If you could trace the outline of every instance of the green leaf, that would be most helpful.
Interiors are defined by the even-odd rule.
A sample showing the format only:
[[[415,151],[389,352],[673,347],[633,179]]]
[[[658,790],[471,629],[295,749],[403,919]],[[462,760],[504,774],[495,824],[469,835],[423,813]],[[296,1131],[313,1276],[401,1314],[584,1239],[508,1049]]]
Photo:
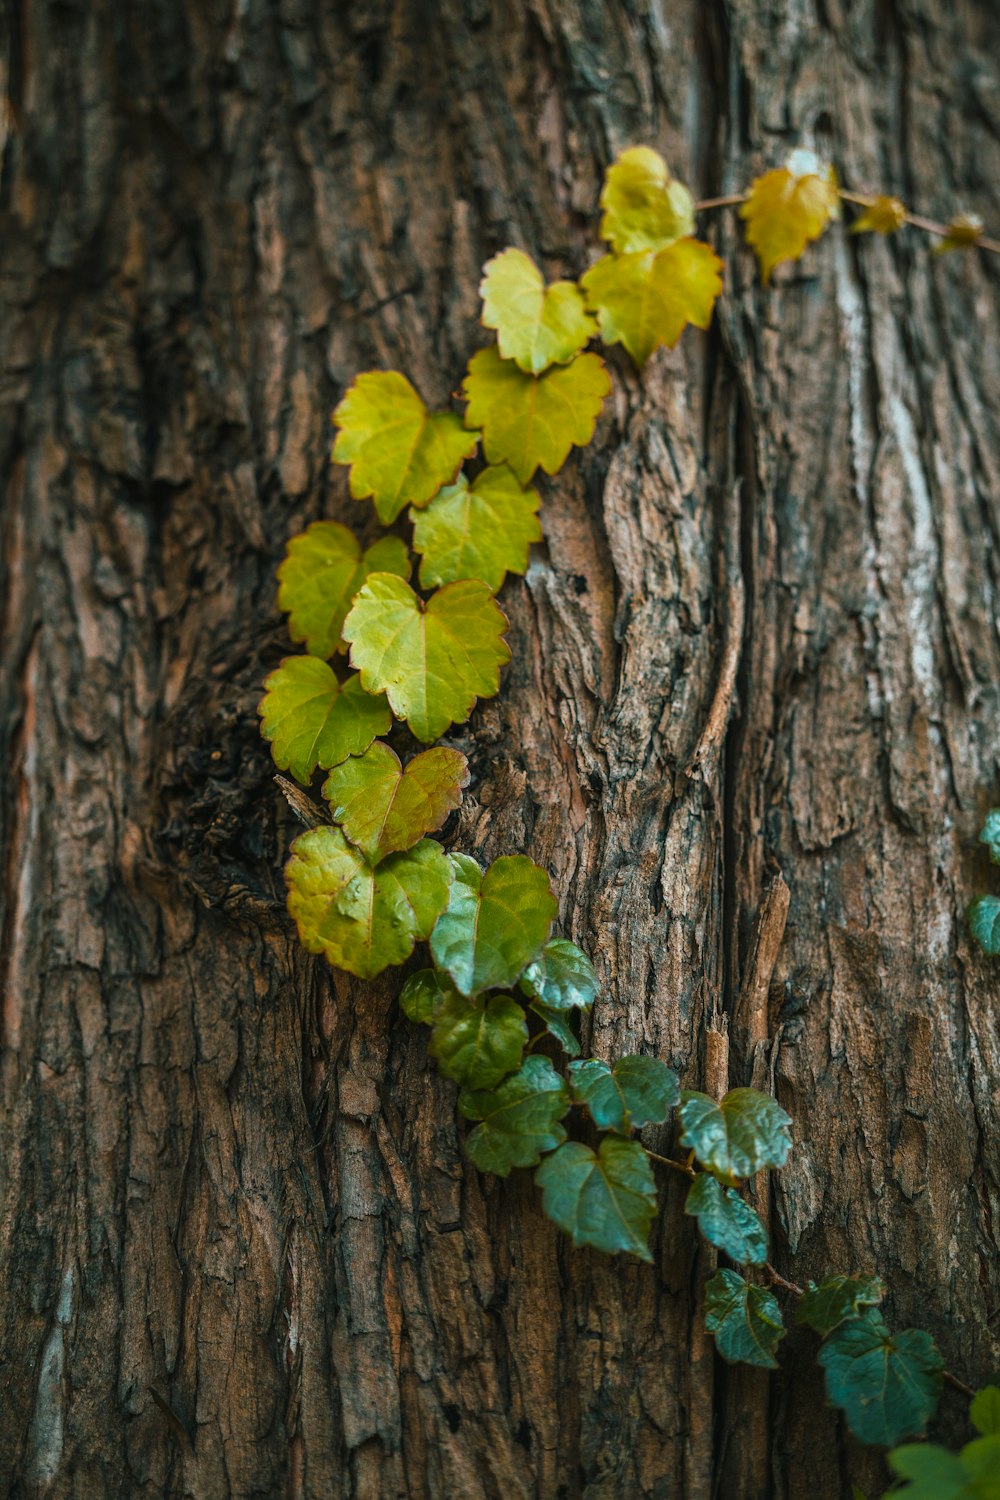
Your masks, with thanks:
[[[1000,1386],[988,1385],[976,1392],[971,1402],[969,1414],[971,1421],[977,1432],[984,1436],[1000,1435]]]
[[[923,1428],[936,1408],[942,1384],[942,1359],[931,1336],[925,1332],[911,1329],[891,1336],[878,1310],[872,1309],[844,1323],[825,1340],[817,1356],[825,1371],[829,1403],[843,1410],[852,1433],[862,1443],[892,1446]]]
[[[453,723],[467,720],[479,696],[492,697],[499,689],[499,668],[511,659],[503,635],[509,623],[485,584],[475,579],[444,585],[424,604],[406,582],[388,574],[372,574],[356,597],[342,631],[351,645],[351,663],[360,669],[362,684],[368,693],[385,691],[394,713],[408,722],[414,735],[425,743],[439,738]]]
[[[333,820],[340,825],[347,839],[358,847],[374,865],[391,853],[409,848],[427,833],[440,827],[447,817],[461,803],[461,790],[470,781],[466,757],[456,749],[436,748],[422,752],[408,762],[405,769],[390,746],[377,741],[361,757],[353,757],[332,770],[323,787],[323,795],[330,804]]]
[[[597,1154],[581,1142],[568,1142],[543,1160],[534,1177],[543,1192],[543,1212],[579,1246],[589,1245],[606,1253],[627,1251],[650,1263],[653,1258],[647,1246],[648,1232],[656,1210],[656,1187],[646,1154],[637,1142],[606,1136]]]
[[[594,320],[587,312],[581,292],[574,282],[561,281],[546,287],[543,276],[531,259],[520,250],[509,248],[487,263],[479,290],[484,303],[482,318],[483,326],[496,331],[501,355],[529,374],[540,374],[552,364],[568,362],[597,330]]]
[[[400,992],[399,1004],[407,1018],[417,1023],[432,1024],[437,1012],[448,996],[453,993],[450,987],[443,986],[434,970],[427,968],[415,972],[407,978]]]
[[[569,1071],[574,1101],[586,1105],[596,1126],[623,1134],[649,1123],[662,1123],[680,1098],[677,1078],[661,1060],[645,1056],[625,1056],[611,1065],[599,1060],[589,1059],[571,1063]]]
[[[694,1179],[685,1203],[685,1213],[697,1217],[700,1231],[704,1238],[738,1263],[757,1265],[766,1262],[768,1250],[767,1232],[757,1213],[732,1189],[724,1189],[711,1174],[700,1172]]]
[[[557,909],[547,873],[525,856],[506,856],[496,859],[484,875],[475,861],[462,855],[452,857],[455,874],[447,909],[438,921],[431,938],[431,950],[435,965],[447,974],[462,995],[474,995],[487,988],[503,988],[513,984],[545,942]]]
[[[459,1108],[466,1118],[482,1121],[467,1138],[466,1152],[478,1169],[506,1177],[513,1168],[533,1166],[543,1153],[552,1150],[566,1140],[566,1132],[558,1122],[565,1115],[570,1103],[568,1089],[547,1058],[529,1055],[518,1073],[508,1078],[494,1091],[463,1090],[459,1098]]]
[[[960,1458],[962,1465],[969,1477],[969,1500],[1000,1500],[1000,1436],[991,1435],[973,1440],[962,1448]]]
[[[406,546],[398,537],[383,537],[363,553],[359,542],[347,528],[330,521],[318,521],[290,541],[277,574],[279,581],[278,606],[289,615],[289,631],[292,641],[305,643],[310,654],[326,659],[345,648],[340,632],[354,596],[371,572],[388,572],[405,579],[410,575],[410,560]]]
[[[356,500],[372,497],[378,517],[385,525],[391,524],[407,505],[422,506],[443,486],[453,480],[463,460],[474,454],[478,441],[453,413],[430,414],[413,386],[398,372],[372,372],[358,375],[333,414],[333,422],[340,429],[332,452],[333,462],[350,465],[350,493]]]
[[[565,1052],[571,1057],[577,1057],[581,1050],[579,1041],[564,1013],[544,1005],[536,1001],[528,1008],[541,1019],[547,1032],[559,1042]]]
[[[673,348],[688,323],[707,330],[722,286],[721,275],[722,263],[708,244],[687,237],[656,253],[608,256],[597,262],[581,279],[590,307],[596,312],[605,344],[622,343],[640,369],[661,344]]]
[[[764,1168],[780,1168],[785,1164],[790,1148],[789,1128],[792,1120],[772,1097],[751,1089],[742,1088],[729,1091],[720,1104],[704,1093],[690,1091],[683,1093],[679,1116],[682,1129],[681,1144],[693,1150],[701,1165],[727,1182],[750,1176]]]
[[[438,1060],[442,1073],[447,1077],[471,1089],[490,1090],[504,1077],[519,1066],[529,1036],[523,1008],[512,996],[504,995],[470,1000],[458,995],[448,996],[435,1015],[429,1051]]]
[[[542,540],[542,530],[537,515],[540,500],[535,489],[523,489],[507,465],[489,466],[470,485],[463,474],[456,483],[441,490],[424,511],[410,513],[414,524],[414,550],[421,554],[420,583],[422,588],[469,578],[479,578],[497,593],[508,572],[524,573],[528,565],[530,544]]]
[[[482,429],[484,451],[490,464],[506,463],[526,486],[538,467],[553,475],[563,465],[572,446],[589,444],[604,398],[610,392],[610,379],[601,359],[595,354],[579,354],[569,365],[557,366],[539,376],[525,375],[513,361],[503,361],[494,346],[478,351],[470,360],[463,390],[467,403],[466,425]]]
[[[968,1476],[958,1457],[941,1447],[932,1444],[918,1443],[896,1448],[887,1455],[887,1460],[894,1473],[900,1477],[912,1481],[892,1493],[905,1496],[907,1500],[972,1500],[975,1492],[967,1486]]]
[[[688,189],[678,181],[671,179],[666,163],[658,153],[645,146],[625,150],[607,173],[600,203],[604,211],[599,232],[619,254],[660,249],[694,232],[694,205]]]
[[[547,943],[538,957],[527,967],[520,981],[521,990],[548,1009],[564,1011],[574,1007],[589,1009],[600,991],[593,964],[579,947],[566,939],[554,939]]]
[[[399,964],[409,957],[417,939],[425,939],[446,902],[452,871],[446,856],[434,840],[424,839],[411,850],[390,856],[373,869],[337,828],[324,826],[304,833],[294,841],[285,874],[288,890],[288,909],[297,926],[301,942],[312,953],[323,954],[333,967],[370,979],[391,964]]]
[[[846,1320],[858,1315],[863,1307],[877,1305],[885,1294],[884,1285],[876,1275],[838,1275],[824,1279],[819,1285],[810,1281],[796,1308],[796,1322],[811,1328],[823,1339]]]
[[[1000,865],[1000,808],[992,808],[987,814],[985,822],[978,841],[986,845],[989,849],[991,861]]]
[[[987,956],[997,956],[1000,952],[1000,898],[990,895],[984,895],[973,901],[967,911],[967,920],[971,934]]]
[[[301,785],[307,786],[317,766],[326,770],[353,755],[363,753],[377,736],[388,732],[392,719],[385,696],[366,693],[357,674],[350,675],[341,685],[329,665],[315,657],[306,655],[287,658],[264,681],[266,692],[258,707],[262,737],[271,742],[273,760],[279,768],[289,770]]]
[[[706,1329],[713,1334],[718,1354],[729,1363],[743,1363],[764,1368],[777,1368],[775,1352],[778,1343],[785,1333],[779,1306],[771,1292],[765,1288],[748,1282],[730,1270],[720,1268],[706,1285]]]

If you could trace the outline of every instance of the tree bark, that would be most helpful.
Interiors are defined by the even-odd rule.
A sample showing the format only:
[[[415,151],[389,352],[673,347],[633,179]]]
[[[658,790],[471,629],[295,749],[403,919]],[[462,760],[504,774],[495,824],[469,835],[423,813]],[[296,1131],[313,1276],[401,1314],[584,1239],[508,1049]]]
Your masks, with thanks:
[[[303,954],[283,909],[281,866],[293,828],[253,713],[265,674],[287,651],[273,576],[286,539],[319,515],[371,526],[328,459],[330,410],[358,370],[401,367],[433,404],[446,401],[476,345],[480,265],[503,245],[521,245],[553,274],[579,274],[594,255],[600,175],[624,145],[653,144],[700,196],[734,192],[798,143],[819,145],[849,188],[893,190],[926,215],[969,210],[1000,226],[1000,12],[975,0],[746,0],[377,0],[355,6],[308,0],[7,0],[2,168],[2,475],[0,1250],[0,1492],[17,1497],[544,1497],[821,1497],[877,1492],[885,1472],[825,1406],[812,1335],[792,1330],[774,1378],[718,1366],[701,1324],[705,1256],[666,1181],[651,1268],[573,1250],[542,1217],[530,1178],[483,1179],[464,1160],[453,1092],[396,1006],[399,971],[362,985]],[[915,231],[888,241],[833,232],[764,291],[732,215],[702,225],[726,259],[726,292],[708,337],[691,332],[640,377],[613,351],[614,391],[593,444],[544,487],[545,544],[503,594],[514,658],[499,695],[450,738],[469,754],[475,777],[449,841],[483,859],[523,851],[551,870],[565,932],[595,956],[604,984],[588,1038],[594,1055],[649,1050],[701,1087],[728,1053],[728,1081],[772,1088],[796,1120],[793,1158],[773,1184],[774,1261],[795,1280],[858,1267],[886,1278],[890,1321],[932,1330],[950,1368],[974,1385],[998,1369],[997,967],[969,942],[961,911],[990,873],[974,835],[997,790],[1000,694],[1000,370],[997,266],[981,256],[936,258]],[[728,660],[735,714],[690,767]],[[765,915],[781,909],[788,885],[788,922],[770,979]],[[964,1435],[964,1402],[945,1393],[941,1431]]]

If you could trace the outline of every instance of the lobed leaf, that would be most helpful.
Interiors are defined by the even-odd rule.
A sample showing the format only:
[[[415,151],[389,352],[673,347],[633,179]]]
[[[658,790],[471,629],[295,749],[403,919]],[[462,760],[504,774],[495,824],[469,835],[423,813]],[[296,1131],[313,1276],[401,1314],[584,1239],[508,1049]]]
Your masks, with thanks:
[[[682,1127],[681,1144],[693,1150],[701,1166],[728,1182],[750,1176],[762,1169],[783,1167],[790,1149],[789,1129],[792,1119],[771,1096],[746,1088],[730,1090],[720,1104],[704,1093],[689,1090],[682,1094],[679,1118]]]
[[[496,332],[500,354],[529,374],[540,374],[552,364],[569,362],[596,331],[595,319],[587,312],[580,289],[573,282],[561,281],[546,287],[543,276],[532,260],[520,250],[510,247],[486,264],[484,278],[479,289],[483,302],[482,324]]]
[[[443,1075],[473,1090],[492,1090],[506,1075],[519,1067],[528,1032],[523,1008],[512,996],[502,995],[472,1000],[454,994],[446,997],[435,1014],[428,1052],[438,1060]]]
[[[979,835],[978,842],[986,845],[989,851],[991,861],[996,864],[1000,864],[1000,808],[992,808],[987,814],[984,825]]]
[[[436,967],[447,974],[460,993],[469,996],[488,988],[505,987],[514,983],[545,942],[557,909],[547,873],[525,856],[506,856],[496,859],[484,875],[476,861],[464,855],[452,855],[455,876],[447,908],[438,921],[431,936],[431,950]]]
[[[881,195],[874,199],[852,223],[850,227],[851,233],[871,232],[886,235],[895,232],[905,224],[907,215],[904,204],[895,196]]]
[[[559,1123],[570,1105],[568,1089],[546,1057],[528,1056],[518,1073],[506,1079],[493,1091],[463,1090],[459,1097],[459,1108],[467,1118],[480,1121],[466,1141],[466,1152],[478,1169],[506,1177],[513,1168],[533,1166],[544,1152],[552,1151],[566,1140],[566,1131]]]
[[[535,1001],[529,1009],[541,1019],[548,1034],[556,1040],[570,1057],[577,1057],[581,1049],[579,1041],[570,1024],[568,1016],[562,1012]]]
[[[377,741],[363,755],[351,758],[333,769],[324,784],[323,795],[330,804],[333,821],[339,824],[346,838],[360,849],[374,865],[392,852],[408,849],[429,831],[437,830],[461,801],[461,792],[470,779],[466,757],[456,749],[436,748],[418,754],[403,767],[397,755],[388,745]]]
[[[817,1356],[826,1373],[827,1396],[831,1404],[843,1410],[852,1433],[862,1443],[890,1446],[923,1429],[936,1408],[942,1385],[942,1359],[933,1340],[926,1332],[911,1329],[891,1336],[878,1310],[872,1309],[843,1323],[824,1341]]]
[[[696,1175],[687,1196],[684,1213],[697,1217],[700,1232],[707,1241],[741,1264],[761,1265],[766,1261],[768,1250],[767,1230],[757,1214],[739,1195],[735,1189],[724,1189],[712,1174],[701,1172]]]
[[[407,1018],[417,1023],[432,1024],[435,1016],[446,999],[454,991],[443,985],[433,969],[427,968],[415,972],[407,978],[399,994],[399,1004]]]
[[[304,655],[285,659],[265,680],[265,695],[258,706],[262,737],[271,743],[273,760],[280,769],[289,770],[302,786],[308,785],[317,766],[326,770],[354,755],[362,754],[378,735],[387,733],[392,719],[385,696],[366,693],[357,674],[350,675],[342,685],[330,667],[316,657]]]
[[[407,505],[422,506],[443,486],[453,480],[463,461],[475,452],[478,440],[453,413],[430,413],[411,383],[398,372],[371,372],[358,375],[332,416],[339,430],[332,453],[333,462],[350,465],[349,488],[353,499],[372,498],[380,521],[390,525]]]
[[[970,1484],[968,1474],[959,1456],[937,1445],[925,1443],[918,1443],[896,1448],[887,1455],[887,1462],[897,1476],[911,1482],[892,1490],[892,1494],[901,1496],[908,1500],[976,1500],[981,1492]],[[993,1492],[1000,1498],[1000,1487]]]
[[[401,538],[383,537],[363,553],[359,542],[347,528],[330,521],[318,521],[290,540],[277,574],[279,581],[278,606],[289,615],[289,631],[292,641],[303,642],[311,655],[327,659],[345,648],[340,632],[354,596],[371,572],[383,571],[407,579],[410,573],[410,556]]]
[[[572,446],[590,443],[603,401],[610,390],[610,379],[602,361],[596,354],[579,354],[570,364],[557,366],[538,376],[527,375],[512,361],[503,361],[494,346],[478,351],[471,359],[462,391],[468,403],[466,425],[482,429],[483,446],[489,464],[507,463],[525,486],[538,467],[553,475],[563,465]]]
[[[622,343],[639,369],[661,344],[673,348],[688,323],[707,330],[715,303],[722,289],[722,263],[710,246],[694,238],[685,238],[659,251],[601,258],[582,278],[589,306],[596,312],[604,343]]]
[[[599,992],[598,980],[592,963],[579,947],[566,939],[555,939],[546,943],[540,954],[526,969],[520,980],[520,987],[523,992],[536,1000],[542,1008],[557,1011],[564,1011],[576,1007],[586,1010],[590,1008]]]
[[[830,221],[839,217],[839,195],[836,175],[832,167],[823,168],[813,152],[800,149],[792,152],[785,166],[766,173],[752,182],[746,202],[741,205],[739,213],[746,222],[746,238],[758,256],[763,283],[767,285],[776,266],[781,262],[799,260],[808,245],[822,234]]]
[[[778,1343],[785,1333],[779,1306],[772,1293],[764,1287],[746,1282],[742,1277],[727,1269],[719,1269],[706,1285],[706,1329],[713,1334],[718,1354],[729,1363],[743,1363],[763,1368],[777,1368],[775,1352]]]
[[[623,1134],[647,1124],[664,1122],[680,1096],[678,1082],[672,1071],[661,1060],[644,1056],[625,1056],[611,1065],[599,1060],[589,1059],[571,1063],[569,1069],[574,1101],[585,1104],[596,1126]]]
[[[600,202],[604,212],[600,226],[600,234],[618,254],[660,249],[692,233],[694,226],[694,205],[688,189],[678,181],[671,179],[666,163],[657,151],[644,147],[626,149],[607,172]]]
[[[1000,898],[990,895],[984,895],[973,901],[967,909],[967,922],[972,935],[987,956],[1000,956]]]
[[[535,489],[523,488],[507,465],[489,466],[470,484],[462,474],[454,485],[443,488],[424,510],[411,513],[414,526],[414,550],[422,555],[419,578],[422,589],[463,579],[481,579],[495,594],[501,587],[508,572],[525,573],[531,544],[542,540],[542,530],[537,515],[540,499]]]
[[[811,1328],[823,1339],[848,1319],[857,1316],[865,1306],[874,1306],[880,1303],[885,1293],[884,1285],[876,1275],[835,1275],[818,1283],[810,1282],[796,1308],[796,1322]]]
[[[499,689],[499,668],[510,660],[510,651],[503,639],[508,622],[485,583],[473,579],[444,585],[424,604],[405,581],[388,574],[372,574],[357,595],[343,627],[344,638],[351,643],[351,664],[360,669],[362,686],[369,692],[385,692],[395,715],[406,720],[415,736],[425,743],[439,738],[454,722],[464,722],[471,713],[478,696],[494,696]]]
[[[656,1210],[656,1187],[646,1154],[638,1143],[611,1136],[602,1140],[598,1154],[582,1143],[570,1141],[546,1157],[534,1176],[543,1193],[543,1212],[570,1236],[575,1246],[589,1245],[606,1253],[627,1251],[650,1263],[653,1258],[647,1246],[648,1232]]]

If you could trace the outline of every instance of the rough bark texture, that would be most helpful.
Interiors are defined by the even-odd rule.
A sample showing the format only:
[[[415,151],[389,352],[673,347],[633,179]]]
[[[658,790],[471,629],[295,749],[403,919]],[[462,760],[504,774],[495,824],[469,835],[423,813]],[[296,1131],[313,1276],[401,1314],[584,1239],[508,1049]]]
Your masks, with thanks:
[[[330,409],[358,369],[402,366],[433,402],[446,399],[477,342],[479,266],[508,242],[573,275],[594,255],[599,177],[618,148],[649,142],[703,195],[733,191],[795,144],[817,142],[853,189],[884,184],[938,217],[965,207],[1000,225],[1000,11],[977,0],[376,0],[355,6],[310,0],[7,0],[2,198],[2,860],[0,1210],[0,1492],[20,1497],[666,1497],[828,1497],[879,1486],[881,1470],[825,1408],[810,1334],[787,1338],[781,1379],[719,1369],[699,1324],[704,1257],[667,1182],[652,1268],[574,1252],[541,1217],[530,1180],[484,1181],[464,1162],[453,1097],[395,1004],[399,974],[356,985],[301,953],[283,911],[280,869],[292,826],[254,722],[262,677],[285,651],[273,575],[286,538],[318,515],[367,524],[327,459]],[[892,1320],[932,1329],[952,1369],[974,1384],[998,1369],[997,965],[976,954],[960,914],[990,872],[973,838],[997,787],[1000,580],[998,274],[983,258],[936,260],[918,236],[862,243],[835,232],[765,293],[731,218],[709,226],[727,259],[727,295],[709,337],[691,333],[638,380],[622,358],[595,444],[544,488],[545,547],[505,592],[514,658],[501,692],[459,736],[475,778],[453,840],[483,857],[524,850],[552,870],[565,931],[594,953],[607,988],[593,1015],[592,1050],[648,1049],[703,1085],[730,1017],[729,1081],[772,1085],[796,1119],[796,1152],[774,1188],[775,1259],[797,1279],[858,1266],[884,1274]],[[740,583],[746,603],[735,712],[726,741],[685,776],[711,708]],[[791,893],[787,928],[770,988],[746,977],[759,909],[779,870]],[[962,1431],[963,1403],[945,1395],[944,1430]]]

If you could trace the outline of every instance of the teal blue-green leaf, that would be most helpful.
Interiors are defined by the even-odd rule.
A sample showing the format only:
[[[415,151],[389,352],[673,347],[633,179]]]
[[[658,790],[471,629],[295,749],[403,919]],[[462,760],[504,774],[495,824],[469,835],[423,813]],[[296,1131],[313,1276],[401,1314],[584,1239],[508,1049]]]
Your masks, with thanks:
[[[400,991],[399,1004],[407,1018],[418,1023],[431,1024],[438,1010],[448,995],[454,992],[444,987],[433,969],[428,968],[416,972],[408,977]]]
[[[506,1177],[513,1168],[533,1166],[544,1152],[552,1151],[566,1139],[566,1131],[559,1123],[570,1106],[569,1092],[563,1079],[555,1072],[548,1058],[530,1055],[516,1074],[507,1078],[493,1091],[463,1090],[459,1097],[459,1109],[466,1118],[480,1121],[466,1141],[466,1152],[478,1169]]]
[[[975,1393],[970,1406],[970,1419],[977,1432],[984,1436],[1000,1435],[1000,1388],[996,1385],[987,1385]]]
[[[544,1005],[536,1001],[529,1007],[543,1022],[547,1032],[559,1042],[565,1052],[571,1057],[577,1057],[581,1050],[579,1041],[570,1024],[568,1016],[558,1010]]]
[[[771,1292],[765,1288],[748,1282],[731,1270],[719,1269],[706,1286],[706,1329],[713,1334],[718,1352],[729,1363],[743,1363],[764,1368],[777,1368],[775,1352],[778,1343],[785,1333],[779,1306]]]
[[[895,1474],[909,1482],[893,1492],[910,1500],[973,1500],[975,1493],[968,1485],[968,1476],[958,1457],[942,1447],[924,1442],[895,1448],[887,1456],[888,1464]]]
[[[589,1009],[599,992],[597,977],[591,961],[576,945],[566,939],[554,939],[547,943],[538,957],[526,969],[520,981],[522,991],[548,1008],[554,1010],[567,1010],[573,1007]]]
[[[1000,952],[1000,898],[990,895],[984,895],[973,901],[967,911],[967,921],[973,937],[988,956],[997,956]]]
[[[570,1141],[545,1158],[534,1177],[543,1191],[543,1212],[579,1246],[588,1245],[606,1253],[629,1252],[646,1261],[653,1261],[646,1241],[656,1209],[656,1189],[648,1158],[639,1143],[610,1136],[602,1140],[598,1154],[582,1143]]]
[[[328,769],[354,755],[362,754],[377,736],[387,733],[392,720],[388,704],[383,694],[371,695],[362,689],[358,674],[353,674],[341,685],[331,668],[314,656],[305,655],[287,658],[265,680],[266,694],[258,706],[262,737],[270,742],[275,765],[288,770],[302,786],[308,786],[315,768]]]
[[[602,1129],[609,1129],[622,1134],[650,1123],[662,1123],[679,1100],[680,1092],[676,1077],[666,1065],[657,1059],[645,1056],[625,1056],[611,1065],[599,1060],[589,1059],[571,1063],[569,1071],[574,1100],[586,1106],[595,1124]]]
[[[982,830],[978,841],[988,846],[992,863],[1000,864],[1000,808],[994,808],[989,810]]]
[[[892,1446],[923,1429],[936,1408],[942,1385],[942,1357],[928,1333],[912,1329],[891,1335],[878,1311],[873,1308],[839,1326],[820,1347],[818,1358],[825,1371],[829,1403],[843,1410],[852,1433],[862,1443]]]
[[[519,1066],[528,1033],[523,1007],[512,996],[504,995],[470,1000],[460,995],[448,996],[435,1014],[428,1052],[438,1060],[442,1073],[447,1077],[474,1090],[488,1090],[494,1088],[500,1080]]]
[[[474,860],[465,857],[457,868],[448,907],[439,920],[430,939],[435,967],[446,972],[460,993],[471,996],[489,988],[504,988],[514,983],[545,943],[557,908],[547,873],[525,856],[499,857],[484,874]]]
[[[685,1203],[685,1213],[697,1217],[700,1231],[704,1238],[739,1264],[761,1265],[767,1260],[768,1242],[766,1229],[756,1212],[732,1189],[723,1188],[712,1174],[699,1172],[693,1181]]]
[[[683,1094],[679,1115],[682,1128],[681,1144],[693,1150],[700,1164],[728,1183],[750,1176],[762,1169],[783,1167],[790,1149],[789,1129],[792,1119],[772,1097],[752,1089],[740,1088],[729,1091],[720,1103],[703,1093],[688,1090]]]
[[[823,1339],[846,1320],[857,1315],[863,1307],[880,1304],[885,1292],[884,1285],[876,1275],[838,1275],[824,1279],[820,1284],[810,1282],[796,1309],[796,1323],[812,1328]]]

